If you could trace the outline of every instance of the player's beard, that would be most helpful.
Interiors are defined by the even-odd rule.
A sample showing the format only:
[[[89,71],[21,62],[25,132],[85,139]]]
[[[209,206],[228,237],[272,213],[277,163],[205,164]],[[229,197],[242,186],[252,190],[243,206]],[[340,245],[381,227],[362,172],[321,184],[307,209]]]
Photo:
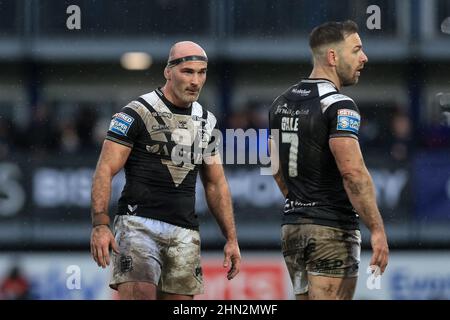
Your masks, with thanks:
[[[197,101],[200,93],[200,89],[199,88],[196,94],[189,94],[187,90],[188,90],[188,88],[182,87],[177,87],[176,89],[175,87],[175,92],[179,100],[180,100],[184,103],[189,104],[193,102]]]
[[[351,65],[344,62],[343,61],[342,65],[337,66],[336,71],[342,85],[343,86],[348,86],[356,84],[358,81],[358,77],[356,74],[357,70],[354,70]]]

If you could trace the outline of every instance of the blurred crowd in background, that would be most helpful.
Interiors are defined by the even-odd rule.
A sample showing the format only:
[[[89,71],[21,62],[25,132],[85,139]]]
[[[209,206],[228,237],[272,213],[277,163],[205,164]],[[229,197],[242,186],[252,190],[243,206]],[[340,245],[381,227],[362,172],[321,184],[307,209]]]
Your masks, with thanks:
[[[62,115],[52,110],[59,110],[57,105],[48,106],[44,104],[32,108],[33,114],[29,122],[24,125],[16,122],[8,117],[0,116],[0,159],[5,159],[13,152],[25,152],[31,157],[43,154],[73,154],[83,152],[98,152],[108,129],[110,119],[101,107],[83,103],[79,105],[74,105],[71,113]],[[379,152],[389,156],[394,160],[399,161],[408,159],[411,152],[417,150],[444,149],[450,147],[450,136],[448,128],[441,126],[426,126],[421,129],[421,134],[414,138],[412,125],[408,112],[403,107],[394,107],[386,108],[374,106],[370,107],[360,107],[362,116],[362,123],[359,137],[361,146],[363,150]],[[271,102],[265,101],[251,101],[238,107],[237,111],[227,114],[218,114],[220,130],[231,129],[267,129],[268,123],[268,110]],[[106,108],[112,112],[120,111],[120,105],[115,108]]]

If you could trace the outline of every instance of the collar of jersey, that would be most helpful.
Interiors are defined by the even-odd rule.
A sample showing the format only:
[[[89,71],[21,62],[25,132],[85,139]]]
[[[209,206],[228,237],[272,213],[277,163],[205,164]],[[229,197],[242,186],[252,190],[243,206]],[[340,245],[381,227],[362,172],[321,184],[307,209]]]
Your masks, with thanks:
[[[192,112],[192,102],[191,104],[188,108],[182,107],[180,107],[174,104],[167,99],[163,93],[160,86],[155,90],[157,94],[164,103],[171,111],[175,113],[182,114],[190,115]]]
[[[334,83],[328,79],[324,78],[302,78],[302,80],[307,80],[309,82],[319,83],[320,82],[326,82],[330,84],[338,91],[339,91]]]

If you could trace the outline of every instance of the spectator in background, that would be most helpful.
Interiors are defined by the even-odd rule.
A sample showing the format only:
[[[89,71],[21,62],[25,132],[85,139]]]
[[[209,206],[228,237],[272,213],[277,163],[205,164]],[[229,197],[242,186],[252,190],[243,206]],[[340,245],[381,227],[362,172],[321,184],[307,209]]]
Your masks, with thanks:
[[[75,126],[71,120],[66,120],[61,122],[60,129],[60,151],[67,153],[74,153],[80,150],[81,143],[80,139],[78,133]]]
[[[266,129],[268,126],[267,112],[267,108],[269,104],[264,104],[263,102],[259,101],[250,101],[247,105],[246,107],[246,111],[249,125],[250,128],[259,129]]]
[[[227,125],[227,129],[232,129],[234,130],[241,129],[245,132],[249,127],[248,119],[247,114],[245,110],[238,110],[240,111],[233,112],[229,115],[226,121]],[[229,148],[233,148],[234,157],[233,158],[234,163],[237,163],[237,154],[243,154],[248,151],[248,140],[246,140],[244,145],[238,145],[237,143],[233,143],[233,141],[228,141],[227,136],[224,131],[224,141],[223,139],[224,145],[223,153],[224,159],[227,157],[231,157],[231,155],[226,155],[232,150]]]
[[[99,118],[97,111],[91,106],[88,104],[83,104],[79,107],[74,105],[75,113],[68,115],[66,114],[59,122],[60,143],[59,144],[60,151],[64,153],[73,154],[85,151],[89,152],[95,150],[103,141],[105,136],[104,132],[108,129],[110,118],[104,119]],[[99,136],[99,126],[102,130],[101,140]]]
[[[15,128],[13,122],[8,119],[4,118],[0,116],[0,160],[2,159],[6,159],[13,148],[15,140]]]
[[[266,129],[268,125],[267,116],[267,107],[269,103],[265,104],[264,102],[260,101],[248,101],[243,107],[229,115],[227,120],[228,128],[235,129],[243,129],[244,131],[251,128],[256,129]]]
[[[106,136],[105,131],[106,133],[108,129],[111,121],[111,117],[103,117],[99,118],[94,127],[93,132],[93,140],[96,147],[97,148],[101,147]]]
[[[247,114],[245,111],[238,111],[230,114],[227,120],[228,126],[228,128],[233,129],[240,129],[238,128],[245,130],[249,127],[249,124]]]
[[[235,129],[233,130],[241,129],[245,132],[249,133],[247,130],[251,129],[256,131],[257,142],[253,143],[248,139],[245,140],[245,145],[234,144],[235,163],[237,163],[236,156],[238,153],[246,155],[245,163],[249,163],[249,154],[259,154],[259,150],[267,150],[267,140],[268,136],[267,132],[260,137],[260,130],[264,131],[268,127],[268,123],[266,113],[266,105],[260,101],[249,101],[239,110],[233,113],[229,116],[227,121],[229,129]]]
[[[22,273],[19,267],[16,265],[11,269],[9,274],[2,282],[0,286],[0,298],[3,300],[29,300],[30,286],[29,282],[27,279]]]
[[[443,121],[445,116],[439,109],[441,113],[437,113],[434,118],[430,120],[426,127],[423,127],[420,136],[422,144],[426,147],[432,149],[442,149],[447,150],[450,146],[450,126]]]
[[[361,112],[361,126],[359,140],[360,145],[362,149],[366,150],[375,149],[377,153],[384,145],[382,141],[380,142],[380,138],[382,129],[383,123],[372,114],[367,114],[363,108],[360,108]]]
[[[247,114],[249,125],[249,127],[255,129],[257,134],[257,145],[249,145],[249,150],[250,154],[253,153],[261,154],[265,152],[268,156],[268,148],[267,143],[269,135],[267,129],[269,125],[268,123],[267,112],[268,106],[270,102],[266,104],[262,101],[250,101],[247,106]]]
[[[96,146],[94,140],[94,129],[98,119],[98,115],[96,111],[91,106],[85,105],[80,108],[80,109],[76,116],[75,125],[77,133],[81,143],[81,148],[86,151],[95,150]]]
[[[59,136],[58,131],[56,127],[54,118],[48,109],[47,105],[40,105],[36,107],[33,118],[26,132],[26,136],[30,145],[26,147],[28,147],[33,151],[40,153],[45,153],[49,151],[54,151],[58,148],[59,140]]]
[[[399,161],[403,161],[408,160],[411,147],[411,123],[408,115],[402,112],[397,112],[392,118],[391,125],[391,129],[392,137],[390,149],[390,154],[394,160]]]

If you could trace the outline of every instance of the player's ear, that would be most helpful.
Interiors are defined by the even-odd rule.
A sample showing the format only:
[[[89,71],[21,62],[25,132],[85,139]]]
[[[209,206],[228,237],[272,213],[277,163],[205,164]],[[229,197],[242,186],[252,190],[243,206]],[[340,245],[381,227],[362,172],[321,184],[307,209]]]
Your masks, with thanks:
[[[336,66],[338,58],[336,49],[328,48],[327,51],[326,56],[328,64],[332,66]]]
[[[164,70],[164,76],[166,80],[171,80],[171,69],[167,67]]]

